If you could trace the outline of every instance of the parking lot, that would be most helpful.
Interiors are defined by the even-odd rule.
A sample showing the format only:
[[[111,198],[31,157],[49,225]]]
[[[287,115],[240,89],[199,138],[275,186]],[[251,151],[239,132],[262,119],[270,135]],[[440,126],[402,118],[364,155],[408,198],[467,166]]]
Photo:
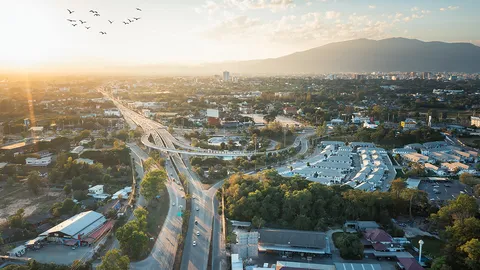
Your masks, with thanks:
[[[472,189],[456,180],[451,181],[444,181],[430,182],[422,181],[419,186],[419,189],[424,191],[428,193],[428,198],[432,201],[444,201],[456,198],[459,194],[464,193],[470,195],[472,194]],[[435,189],[439,191],[435,194]]]
[[[62,245],[50,244],[35,251],[29,250],[26,253],[23,257],[31,258],[39,262],[44,263],[52,263],[66,265],[72,264],[73,261],[78,260],[88,260],[92,254],[92,247],[78,247],[74,250],[70,247]]]

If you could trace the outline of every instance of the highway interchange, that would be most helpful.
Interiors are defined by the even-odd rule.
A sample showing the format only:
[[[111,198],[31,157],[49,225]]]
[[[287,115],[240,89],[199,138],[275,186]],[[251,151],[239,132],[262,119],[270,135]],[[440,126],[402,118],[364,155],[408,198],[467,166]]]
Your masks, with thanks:
[[[180,234],[183,221],[179,213],[185,207],[184,192],[180,185],[175,183],[179,178],[179,174],[185,175],[188,182],[187,188],[192,197],[191,213],[182,257],[181,268],[187,270],[194,269],[203,270],[207,269],[210,255],[211,258],[212,269],[227,269],[227,264],[225,255],[225,244],[221,230],[221,219],[218,213],[219,202],[215,198],[216,191],[222,186],[223,181],[219,182],[207,190],[203,189],[202,183],[195,173],[192,173],[188,159],[188,155],[218,156],[251,156],[256,152],[246,151],[215,151],[192,147],[176,139],[168,132],[166,127],[135,112],[122,105],[119,101],[110,97],[128,123],[133,123],[143,129],[144,133],[141,142],[150,149],[159,150],[167,157],[166,169],[170,178],[167,185],[168,192],[170,196],[170,206],[168,214],[162,229],[150,254],[145,260],[131,264],[132,269],[171,269],[174,263],[177,246],[177,238]],[[307,132],[297,137],[293,145],[289,147],[301,147],[300,153],[305,153],[309,147],[307,138],[312,132]],[[149,156],[136,146],[128,145],[137,158],[144,160]],[[210,254],[210,244],[212,240],[212,253]],[[267,151],[272,153],[286,150]],[[108,97],[107,93],[102,93]],[[153,142],[148,139],[152,138]]]
[[[174,167],[176,167],[179,173],[184,174],[188,180],[188,189],[192,197],[192,206],[187,235],[185,237],[185,246],[182,258],[181,269],[207,269],[212,231],[213,219],[216,212],[214,209],[214,202],[216,190],[220,185],[215,186],[208,190],[204,191],[201,182],[195,174],[192,174],[179,154],[174,151],[176,149],[173,138],[163,126],[156,122],[148,119],[139,114],[128,109],[116,101],[114,101],[117,106],[120,110],[125,118],[128,118],[143,129],[145,133],[151,134],[156,145],[170,150],[168,155],[170,160],[167,164],[167,172],[169,176],[177,180],[179,179],[177,172]],[[181,228],[181,222],[175,221],[171,212],[178,212],[180,205],[173,206],[173,200],[179,196],[173,195],[170,198],[172,204],[166,221],[157,241],[164,242],[156,244],[150,255],[146,260],[139,263],[138,268],[148,267],[154,269],[168,269],[173,266],[173,262],[163,264],[160,258],[165,254],[169,254],[172,245],[163,238],[164,231],[169,231],[169,228]],[[220,253],[218,244],[216,244],[217,250],[212,252],[212,256],[216,253]],[[173,238],[176,242],[176,235],[172,231]],[[213,234],[220,234],[219,230]],[[169,266],[166,268],[161,266]],[[195,240],[196,245],[193,244]],[[217,258],[220,256],[213,256]]]

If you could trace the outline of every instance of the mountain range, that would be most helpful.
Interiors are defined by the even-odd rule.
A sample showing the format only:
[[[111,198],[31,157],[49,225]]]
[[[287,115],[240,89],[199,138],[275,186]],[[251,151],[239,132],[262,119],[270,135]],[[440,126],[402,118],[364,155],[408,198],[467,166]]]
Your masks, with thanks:
[[[467,43],[426,42],[415,39],[397,38],[390,38],[381,40],[359,39],[333,43],[307,50],[276,58],[245,61],[235,61],[216,63],[208,63],[197,65],[155,64],[147,65],[126,65],[112,66],[97,64],[73,65],[42,67],[43,72],[66,72],[118,75],[204,75],[221,74],[225,69],[233,74],[252,75],[322,74],[349,72],[357,73],[370,72],[408,72],[412,71],[449,72],[457,72],[476,73],[480,72],[480,47]]]
[[[295,53],[277,58],[258,60],[211,64],[204,67],[207,69],[216,68],[217,73],[221,70],[227,70],[234,73],[270,74],[312,74],[346,72],[369,72],[382,71],[389,72],[398,71],[402,72],[415,71],[448,72],[462,72],[473,73],[480,72],[480,47],[467,43],[424,42],[416,39],[396,38],[377,40],[361,39],[332,43],[305,51]]]

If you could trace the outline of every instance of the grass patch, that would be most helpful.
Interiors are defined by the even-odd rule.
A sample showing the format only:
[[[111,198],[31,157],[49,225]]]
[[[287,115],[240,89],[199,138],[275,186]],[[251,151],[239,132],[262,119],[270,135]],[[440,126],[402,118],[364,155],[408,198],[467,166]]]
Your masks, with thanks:
[[[182,230],[180,234],[178,236],[178,245],[177,247],[173,269],[178,270],[180,270],[181,265],[182,261],[183,251],[185,247],[186,243],[185,238],[187,234],[188,230],[190,217],[191,213],[191,198],[188,194],[186,197],[186,208],[183,213],[182,218],[183,221],[182,226]]]
[[[419,246],[418,242],[421,238],[424,242],[422,249],[422,253],[423,253],[432,257],[438,257],[442,255],[442,251],[444,247],[445,243],[442,241],[434,237],[422,236],[417,236],[413,238],[409,238],[409,240],[414,247],[419,248]]]
[[[147,231],[150,236],[156,238],[161,230],[162,226],[165,221],[168,214],[170,204],[169,195],[165,187],[164,190],[160,193],[161,197],[158,199],[153,199],[149,204],[147,209],[149,213],[147,217]]]

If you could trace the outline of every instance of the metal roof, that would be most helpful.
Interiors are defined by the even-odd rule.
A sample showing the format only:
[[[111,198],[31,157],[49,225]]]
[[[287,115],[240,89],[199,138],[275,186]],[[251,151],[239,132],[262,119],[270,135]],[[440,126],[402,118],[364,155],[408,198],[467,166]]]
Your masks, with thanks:
[[[71,237],[74,237],[81,233],[86,235],[104,223],[106,219],[102,214],[92,211],[86,211],[78,214],[70,218],[39,235],[42,236],[47,236],[52,233],[60,232]]]
[[[260,235],[259,242],[261,246],[275,246],[276,248],[285,249],[293,248],[297,247],[301,248],[318,249],[326,249],[327,242],[326,241],[326,234],[321,232],[311,231],[284,230],[274,229],[262,229],[258,231]]]

